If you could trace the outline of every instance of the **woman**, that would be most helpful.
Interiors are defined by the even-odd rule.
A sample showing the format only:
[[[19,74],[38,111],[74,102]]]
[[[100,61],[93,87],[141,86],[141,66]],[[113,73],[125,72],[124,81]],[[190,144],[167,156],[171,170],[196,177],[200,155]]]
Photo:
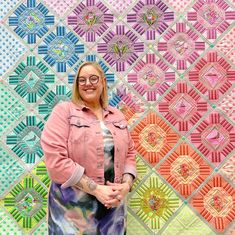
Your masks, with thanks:
[[[49,200],[48,204],[49,210],[48,216],[49,232],[50,235],[68,235],[83,234],[120,235],[125,234],[125,220],[126,216],[124,200],[126,196],[131,189],[132,183],[136,176],[135,153],[134,145],[127,128],[127,123],[123,115],[118,109],[108,106],[107,87],[106,80],[102,69],[97,63],[91,62],[85,62],[80,67],[74,82],[72,98],[72,102],[66,102],[58,104],[53,110],[46,124],[41,137],[41,144],[44,151],[46,166],[52,181],[49,193]]]

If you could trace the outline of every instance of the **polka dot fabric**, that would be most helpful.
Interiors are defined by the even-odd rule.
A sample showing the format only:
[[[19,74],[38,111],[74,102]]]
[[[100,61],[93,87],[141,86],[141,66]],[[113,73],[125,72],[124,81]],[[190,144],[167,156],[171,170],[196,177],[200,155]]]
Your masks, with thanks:
[[[17,5],[20,1],[21,0],[10,0],[12,1],[5,0],[1,0],[0,5],[0,20],[1,20],[5,17],[9,10],[11,10],[13,6]]]
[[[193,2],[194,2],[196,1],[188,0],[167,0],[165,1],[177,11],[175,12],[183,13],[188,6]]]
[[[216,50],[217,49],[221,52],[234,63],[235,61],[235,27],[233,27],[219,42],[216,46]]]
[[[65,16],[65,12],[66,12],[73,7],[73,5],[78,1],[74,0],[45,0],[45,5],[46,5],[53,11],[51,12],[55,12],[58,16],[63,17]]]
[[[14,158],[7,152],[2,148],[0,146],[0,163],[1,161],[0,170],[0,183],[1,181],[0,188],[0,192],[1,194],[8,190],[11,185],[17,180],[19,176],[21,176],[24,172],[25,171],[23,166]]]
[[[233,88],[233,89],[222,101],[218,106],[218,108],[224,112],[228,117],[235,122],[235,88]]]
[[[3,83],[0,83],[0,112],[1,116],[0,123],[0,135],[2,135],[12,124],[16,120],[14,119],[19,118],[22,116],[26,109],[18,100],[16,96],[15,98],[13,91],[9,90]]]
[[[47,222],[43,222],[32,234],[33,235],[44,235],[48,234]]]
[[[22,235],[22,231],[20,229],[17,225],[17,224],[13,222],[11,218],[0,208],[0,227],[1,235]],[[45,233],[44,235],[46,235]]]
[[[132,3],[137,2],[133,0],[125,0],[127,1],[119,0],[107,0],[107,2],[111,5],[113,10],[117,13],[119,14],[123,14],[126,10]]]
[[[1,50],[0,57],[0,62],[1,60],[0,67],[0,76],[2,76],[11,68],[15,65],[17,61],[26,51],[27,50],[25,46],[11,33],[6,29],[4,25],[0,25],[0,52]]]

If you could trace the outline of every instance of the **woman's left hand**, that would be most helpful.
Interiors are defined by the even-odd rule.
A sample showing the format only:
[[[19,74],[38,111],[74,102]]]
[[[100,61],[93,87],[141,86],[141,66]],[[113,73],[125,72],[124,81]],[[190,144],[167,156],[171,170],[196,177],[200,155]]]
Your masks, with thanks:
[[[130,189],[130,187],[128,183],[112,183],[108,181],[107,180],[107,185],[110,186],[115,186],[117,187],[117,191],[119,191],[119,194],[114,198],[106,202],[105,206],[108,208],[115,207],[119,206],[122,201],[124,200]]]

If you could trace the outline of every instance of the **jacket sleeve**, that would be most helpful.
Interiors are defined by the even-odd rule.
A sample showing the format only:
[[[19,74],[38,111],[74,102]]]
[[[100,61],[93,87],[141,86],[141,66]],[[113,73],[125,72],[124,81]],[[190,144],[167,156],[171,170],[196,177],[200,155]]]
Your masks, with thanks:
[[[45,163],[51,180],[58,184],[62,184],[62,187],[65,188],[71,186],[75,184],[79,181],[82,176],[84,172],[84,168],[80,165],[72,160],[69,156],[68,151],[68,140],[70,127],[69,120],[70,108],[68,102],[64,102],[56,105],[51,114],[48,120],[45,125],[44,129],[41,136],[41,145],[44,152],[45,159]]]
[[[133,141],[129,132],[128,130],[128,136],[129,140],[127,156],[126,155],[124,170],[124,174],[129,173],[127,174],[132,174],[134,177],[135,179],[137,175],[136,170],[136,152],[134,144],[134,141]]]

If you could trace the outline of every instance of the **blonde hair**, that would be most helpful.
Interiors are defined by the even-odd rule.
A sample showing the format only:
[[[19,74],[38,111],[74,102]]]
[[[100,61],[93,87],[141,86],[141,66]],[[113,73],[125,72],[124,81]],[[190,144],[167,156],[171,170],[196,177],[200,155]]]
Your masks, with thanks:
[[[100,75],[100,79],[102,80],[103,86],[103,90],[100,97],[100,103],[103,108],[107,107],[108,105],[108,96],[107,83],[105,77],[105,75],[101,67],[98,63],[94,62],[91,62],[87,61],[87,62],[82,63],[79,68],[74,80],[72,92],[72,97],[71,99],[74,104],[82,104],[83,102],[79,92],[78,82],[77,82],[81,69],[86,66],[89,65],[93,66],[99,73]]]

